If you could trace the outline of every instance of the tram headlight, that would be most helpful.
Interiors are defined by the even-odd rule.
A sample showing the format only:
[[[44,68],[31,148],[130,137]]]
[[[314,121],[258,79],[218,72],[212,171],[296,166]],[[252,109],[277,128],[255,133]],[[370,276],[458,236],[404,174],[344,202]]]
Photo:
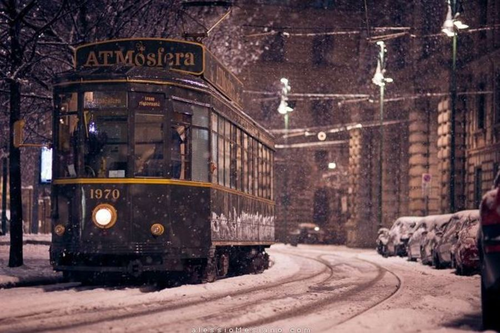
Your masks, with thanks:
[[[65,232],[65,227],[63,225],[59,224],[54,227],[54,233],[58,236],[62,236]]]
[[[98,228],[105,229],[111,228],[116,222],[117,218],[117,214],[116,210],[112,205],[108,204],[100,204],[94,208],[92,215],[92,219],[94,223]]]
[[[162,224],[156,223],[152,225],[150,231],[151,229],[151,233],[155,236],[159,236],[163,234],[165,230],[165,229]]]

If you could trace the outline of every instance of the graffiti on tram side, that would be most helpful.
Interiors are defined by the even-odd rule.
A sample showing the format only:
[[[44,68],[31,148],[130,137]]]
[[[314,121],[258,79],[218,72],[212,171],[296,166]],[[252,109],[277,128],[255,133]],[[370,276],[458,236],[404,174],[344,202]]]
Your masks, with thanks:
[[[245,212],[237,213],[235,208],[227,217],[223,214],[218,215],[212,211],[211,224],[212,240],[229,241],[257,241],[274,242],[274,226],[275,220],[274,216],[265,216],[261,214],[250,214]]]
[[[124,39],[122,40],[114,40],[84,45],[78,48],[75,52],[75,66],[77,69],[98,67],[107,67],[119,65],[134,67],[167,67],[173,70],[182,71],[198,75],[202,74],[204,70],[204,50],[202,45],[196,43],[163,39]]]

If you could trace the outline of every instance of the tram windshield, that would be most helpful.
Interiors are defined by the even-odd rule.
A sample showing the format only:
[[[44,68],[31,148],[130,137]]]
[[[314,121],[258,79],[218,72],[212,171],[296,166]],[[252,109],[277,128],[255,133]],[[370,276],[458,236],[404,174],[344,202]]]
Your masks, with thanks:
[[[208,107],[174,100],[172,112],[168,112],[165,104],[149,107],[135,103],[143,100],[144,96],[161,100],[152,93],[135,95],[130,99],[127,91],[88,91],[81,93],[72,92],[58,95],[58,131],[54,164],[54,173],[56,178],[115,178],[138,177],[155,177],[202,181],[209,181],[209,111]],[[230,159],[229,151],[223,155]],[[79,97],[83,97],[83,103],[79,102]]]
[[[127,117],[126,113],[106,113],[101,111],[95,112],[86,110],[85,115],[86,124],[85,128],[84,153],[84,171],[86,176],[95,177],[124,177],[127,169],[127,152],[128,144]]]
[[[84,164],[84,174],[88,177],[108,177],[113,178],[126,176],[128,153],[128,138],[126,92],[86,92],[84,95],[84,140],[83,144],[84,154],[83,160]]]

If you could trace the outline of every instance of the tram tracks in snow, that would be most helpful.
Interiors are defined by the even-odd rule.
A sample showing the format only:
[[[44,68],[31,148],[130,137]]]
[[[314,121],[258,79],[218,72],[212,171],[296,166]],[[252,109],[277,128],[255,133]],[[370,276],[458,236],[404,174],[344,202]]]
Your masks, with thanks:
[[[190,312],[196,314],[190,323],[195,328],[196,322],[203,323],[231,322],[230,327],[258,327],[280,321],[301,317],[346,301],[350,298],[356,297],[373,287],[388,274],[392,275],[397,281],[395,289],[382,298],[336,321],[332,327],[340,326],[387,302],[397,294],[402,285],[402,279],[394,272],[377,264],[358,257],[350,259],[375,267],[375,277],[354,286],[350,280],[337,282],[338,274],[337,268],[350,265],[345,261],[331,263],[326,257],[338,257],[334,254],[321,254],[313,258],[305,252],[301,254],[277,251],[275,253],[301,258],[304,268],[309,267],[307,261],[322,265],[314,273],[293,275],[287,278],[262,285],[249,287],[231,292],[204,297],[197,294],[180,302],[169,300],[138,301],[135,305],[129,302],[125,308],[119,305],[119,299],[115,301],[116,306],[77,307],[66,309],[54,309],[50,311],[38,311],[19,316],[0,319],[0,331],[19,332],[62,331],[81,328],[86,329],[96,325],[124,320],[140,322],[142,318],[166,313],[165,319],[158,323],[150,323],[143,329],[159,329],[165,324],[176,326],[183,325],[169,315],[179,311],[186,314]],[[326,291],[315,300],[310,298],[302,304],[284,310],[275,312],[258,319],[237,321],[237,313],[243,313],[262,304],[287,298],[296,299],[322,291]],[[218,307],[206,309],[203,316],[199,316],[200,312],[196,310],[204,305],[218,303]],[[230,305],[230,311],[221,312],[219,308]],[[308,291],[300,290],[299,286],[307,285]],[[58,318],[57,322],[46,319],[50,318]],[[85,287],[75,287],[85,292]]]
[[[140,306],[141,310],[125,311],[123,306],[112,306],[96,307],[98,306],[68,308],[37,311],[18,316],[4,318],[0,318],[0,331],[8,327],[8,332],[30,332],[53,331],[62,331],[105,322],[144,316],[154,315],[156,313],[174,311],[203,304],[220,301],[228,297],[234,298],[268,290],[281,286],[289,286],[297,283],[301,284],[310,280],[314,280],[322,275],[328,275],[321,281],[331,279],[333,273],[332,268],[319,260],[313,260],[323,265],[322,269],[312,273],[299,276],[294,275],[283,280],[276,281],[260,286],[254,286],[232,292],[205,297],[196,296],[181,302],[173,303],[173,300],[137,302],[137,304],[127,304],[127,308],[131,308],[135,306]],[[82,291],[89,290],[93,288],[85,287],[75,287]],[[51,324],[51,320],[44,320],[49,317],[59,319]],[[40,324],[40,321],[45,321],[47,324]],[[62,288],[61,290],[72,288]],[[16,324],[21,324],[18,328]],[[311,258],[303,258],[310,260]]]
[[[363,292],[372,288],[383,279],[386,274],[390,274],[396,279],[397,283],[393,291],[376,302],[353,313],[329,326],[332,328],[343,324],[356,318],[388,301],[396,295],[401,288],[402,284],[402,279],[394,272],[373,262],[358,257],[353,259],[369,264],[376,268],[376,273],[375,277],[363,283],[353,286],[351,282],[345,282],[334,286],[331,290],[333,293],[325,296],[315,301],[307,302],[307,303],[266,317],[251,321],[247,321],[241,322],[236,325],[232,325],[234,328],[239,327],[260,327],[281,321],[292,319],[317,312],[323,309],[328,308],[337,303],[345,303],[350,297],[357,297]],[[320,255],[318,259],[309,257],[310,259],[325,262],[324,257],[329,256],[336,257],[332,254]],[[332,269],[337,266],[344,265],[350,266],[345,262],[331,265]],[[308,256],[294,254],[289,255],[306,257]]]

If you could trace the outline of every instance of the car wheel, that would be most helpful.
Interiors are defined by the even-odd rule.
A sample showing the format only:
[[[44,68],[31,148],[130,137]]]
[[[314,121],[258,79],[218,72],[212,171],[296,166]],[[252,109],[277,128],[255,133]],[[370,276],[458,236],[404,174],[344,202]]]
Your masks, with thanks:
[[[408,260],[411,261],[416,261],[417,259],[413,257],[411,250],[411,247],[408,247],[407,251],[408,255]]]
[[[497,313],[500,306],[500,294],[498,291],[490,289],[486,289],[484,285],[482,278],[481,280],[481,295],[482,311],[483,329],[488,330],[493,330],[500,331],[500,318]]]
[[[426,260],[424,251],[422,247],[420,249],[420,254],[421,262],[424,266],[426,264]]]
[[[382,250],[382,255],[385,259],[386,258],[388,257],[388,249],[387,245],[383,245]]]
[[[438,255],[434,252],[432,254],[432,266],[436,268],[437,269],[441,269],[442,267],[440,262],[439,259]]]

